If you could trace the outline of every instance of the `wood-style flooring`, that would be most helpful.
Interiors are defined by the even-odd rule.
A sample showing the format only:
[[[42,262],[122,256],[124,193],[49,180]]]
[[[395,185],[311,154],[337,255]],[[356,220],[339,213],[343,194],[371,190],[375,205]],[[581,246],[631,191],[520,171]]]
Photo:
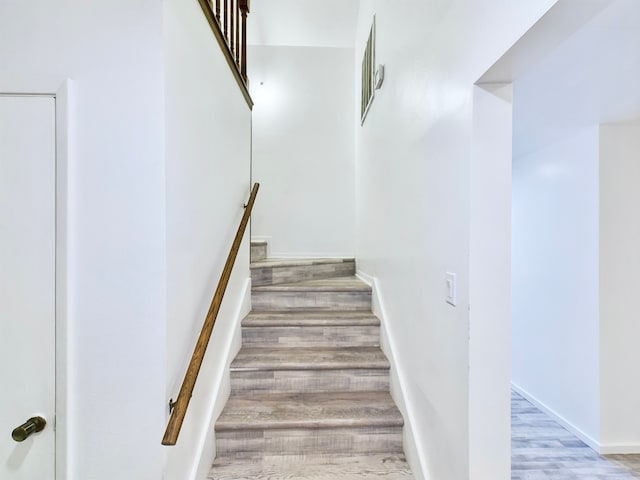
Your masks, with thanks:
[[[265,456],[255,460],[217,459],[208,480],[363,480],[414,480],[403,455],[363,455],[359,456],[347,455],[303,455],[301,456]]]
[[[209,480],[412,480],[413,476],[403,454],[403,419],[389,392],[389,362],[380,348],[380,323],[371,310],[371,287],[355,277],[355,261],[351,259],[266,259],[266,244],[252,244],[252,312],[242,321],[242,347],[230,366],[231,394],[216,424],[216,458],[209,475]]]
[[[621,455],[601,456],[517,393],[512,392],[512,480],[628,480],[640,478],[640,455]]]
[[[521,396],[514,392],[512,398],[512,480],[629,480],[640,479],[640,455],[621,455],[601,456]],[[335,479],[348,480],[376,479],[381,480],[408,480],[413,478],[403,455],[363,455],[359,456],[317,455],[281,456],[274,455],[242,459],[217,459],[209,480],[331,480]]]

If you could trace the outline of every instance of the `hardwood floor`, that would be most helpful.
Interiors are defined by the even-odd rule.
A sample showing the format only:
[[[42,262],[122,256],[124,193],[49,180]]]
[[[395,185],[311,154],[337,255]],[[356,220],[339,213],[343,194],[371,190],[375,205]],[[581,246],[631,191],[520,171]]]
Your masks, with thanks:
[[[512,480],[623,480],[640,478],[640,455],[623,455],[601,456],[517,393],[512,392]]]
[[[243,347],[230,366],[232,394],[216,425],[217,456],[208,480],[409,480],[413,478],[402,451],[402,418],[389,394],[389,364],[379,347],[379,320],[371,313],[371,288],[352,275],[356,266],[352,259],[266,260],[266,242],[252,244],[253,312],[242,322]],[[519,395],[512,393],[512,480],[617,480],[640,479],[640,455],[602,457]]]
[[[208,480],[369,480],[414,480],[403,455],[333,455],[265,456],[258,459],[234,460],[227,458],[217,459]]]

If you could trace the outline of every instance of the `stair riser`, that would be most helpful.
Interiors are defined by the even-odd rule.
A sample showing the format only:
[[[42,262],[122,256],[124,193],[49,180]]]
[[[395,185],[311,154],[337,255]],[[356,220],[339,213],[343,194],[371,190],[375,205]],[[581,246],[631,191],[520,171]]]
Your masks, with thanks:
[[[300,347],[332,347],[379,346],[380,333],[379,326],[301,326],[297,327],[242,327],[242,346],[253,347],[283,346]]]
[[[363,427],[359,428],[312,429],[279,429],[230,431],[216,432],[217,455],[220,457],[227,456],[294,455],[311,454],[351,454],[364,453],[371,454],[375,453],[402,454],[402,427]]]
[[[380,323],[378,319],[370,312],[302,312],[299,311],[295,312],[253,312],[243,320],[242,326],[247,328],[254,327],[317,327],[345,326],[349,327],[354,326],[374,326],[379,327]]]
[[[231,389],[232,395],[241,394],[249,394],[260,395],[266,393],[306,393],[358,391],[366,392],[375,391],[389,391],[389,369],[357,369],[355,370],[304,370],[282,371],[236,372],[231,372]]]
[[[250,258],[252,262],[260,261],[266,259],[267,255],[267,243],[260,243],[254,244],[252,242],[250,252]]]
[[[298,282],[311,280],[315,280],[339,277],[351,276],[355,274],[355,261],[343,261],[329,264],[317,264],[293,266],[251,268],[252,286],[259,286]]]
[[[351,292],[340,291],[334,292],[300,291],[252,291],[252,305],[254,310],[261,311],[299,310],[322,311],[338,311],[342,310],[355,311],[371,311],[371,292],[363,292],[359,291]]]

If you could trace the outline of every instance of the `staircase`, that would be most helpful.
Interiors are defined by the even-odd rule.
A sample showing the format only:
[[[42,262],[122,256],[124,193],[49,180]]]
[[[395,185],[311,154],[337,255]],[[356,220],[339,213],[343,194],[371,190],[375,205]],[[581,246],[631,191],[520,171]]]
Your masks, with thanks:
[[[245,479],[351,479],[374,478],[390,480],[413,478],[404,457],[402,445],[403,420],[389,393],[389,363],[379,346],[379,320],[371,313],[371,288],[355,277],[355,261],[351,259],[313,259],[279,260],[266,258],[266,243],[251,242],[252,310],[242,323],[242,347],[231,365],[231,395],[216,424],[217,457],[208,478],[218,480]]]

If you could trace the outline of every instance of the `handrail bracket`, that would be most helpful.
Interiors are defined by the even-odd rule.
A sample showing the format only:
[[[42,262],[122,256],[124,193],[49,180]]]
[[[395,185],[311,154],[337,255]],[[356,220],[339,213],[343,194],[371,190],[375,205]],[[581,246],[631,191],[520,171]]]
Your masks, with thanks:
[[[170,398],[169,405],[170,416],[162,442],[163,445],[171,446],[176,444],[205,354],[221,305],[233,268],[253,207],[260,184],[254,183],[250,196],[237,231],[207,314],[200,334],[196,343],[192,357],[186,372],[176,401]]]

